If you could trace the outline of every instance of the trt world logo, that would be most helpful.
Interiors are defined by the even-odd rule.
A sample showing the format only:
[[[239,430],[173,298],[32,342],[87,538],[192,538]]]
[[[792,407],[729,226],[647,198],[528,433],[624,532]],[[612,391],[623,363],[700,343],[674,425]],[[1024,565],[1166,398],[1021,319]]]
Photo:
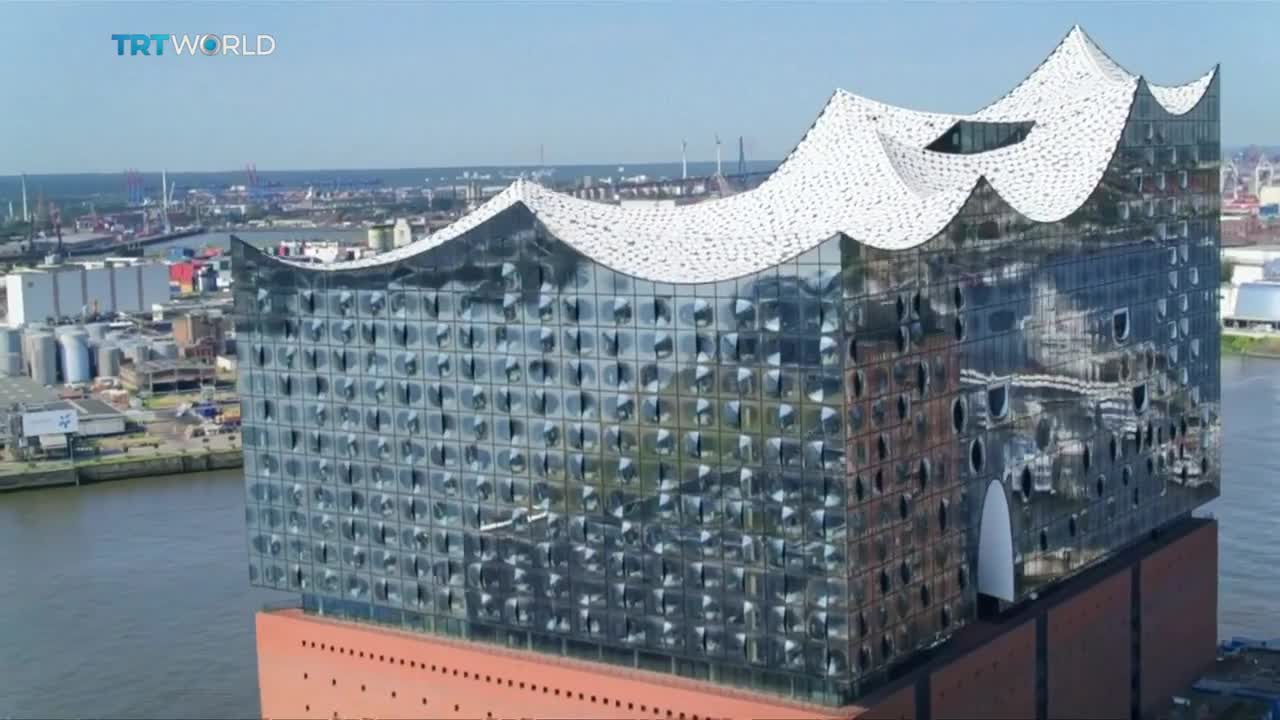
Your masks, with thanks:
[[[116,45],[117,56],[134,56],[165,56],[166,43],[172,48],[171,55],[184,56],[241,56],[248,57],[272,55],[277,47],[274,37],[268,34],[249,35],[185,34],[156,33],[152,34],[121,34],[110,35]]]

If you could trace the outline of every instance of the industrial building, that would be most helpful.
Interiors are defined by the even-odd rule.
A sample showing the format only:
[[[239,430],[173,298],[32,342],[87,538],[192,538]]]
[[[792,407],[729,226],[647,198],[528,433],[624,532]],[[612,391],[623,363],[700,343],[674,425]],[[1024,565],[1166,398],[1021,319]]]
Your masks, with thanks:
[[[32,450],[45,456],[51,451],[64,452],[68,449],[68,439],[105,437],[125,433],[128,427],[127,420],[124,414],[107,404],[92,398],[61,399],[55,393],[27,378],[17,377],[0,377],[0,447],[13,451]],[[76,424],[67,426],[64,432],[46,432],[30,437],[36,442],[24,442],[25,436],[24,429],[31,429],[29,418],[42,415],[70,413],[76,415]]]
[[[107,317],[119,313],[138,313],[150,310],[153,305],[166,302],[170,296],[168,267],[164,263],[117,260],[93,263],[66,264],[14,271],[6,276],[7,306],[6,324],[13,328],[36,324],[53,324],[70,319],[83,319],[89,316]]]
[[[1229,268],[1230,276],[1222,278],[1220,310],[1223,323],[1227,326],[1259,329],[1280,329],[1280,245],[1263,244],[1224,248],[1222,252],[1224,267]]]
[[[172,321],[164,320],[164,311],[153,321],[98,322],[52,326],[32,325],[20,330],[0,326],[0,379],[27,376],[39,387],[70,386],[84,387],[107,378],[118,380],[136,391],[157,392],[179,391],[215,385],[217,372],[216,358],[226,352],[233,352],[233,330],[227,317],[217,308],[173,303],[164,307],[178,315]]]
[[[213,356],[206,359],[195,358],[191,359],[163,358],[141,362],[134,362],[121,367],[120,379],[128,388],[149,393],[186,391],[215,386],[216,379],[216,367]]]
[[[309,262],[326,263],[345,260],[352,260],[375,254],[380,249],[358,246],[347,245],[337,242],[309,241],[295,241],[282,241],[271,250],[273,254],[280,257],[287,257],[295,259],[306,258]],[[229,286],[230,280],[220,285],[224,287]],[[381,238],[381,234],[376,237]]]
[[[124,414],[107,403],[91,398],[71,398],[40,408],[46,410],[72,409],[76,411],[79,417],[79,435],[86,437],[100,437],[121,434],[127,431],[127,423]]]
[[[221,355],[225,350],[225,341],[229,328],[229,319],[217,310],[197,310],[181,315],[173,320],[174,341],[182,348],[197,347],[207,347],[212,355]]]
[[[1275,331],[1280,330],[1280,280],[1261,280],[1256,282],[1246,282],[1234,288],[1234,301],[1229,309],[1224,307],[1223,312],[1224,323],[1229,327]]]
[[[1218,526],[1191,513],[1220,492],[1218,72],[1181,87],[1156,86],[1123,69],[1076,27],[1024,82],[974,115],[922,114],[837,91],[784,163],[758,187],[701,203],[638,207],[567,197],[522,179],[428,239],[369,258],[321,265],[275,257],[233,240],[251,583],[301,594],[301,608],[258,615],[261,708],[265,717],[822,718],[1145,717],[1214,662]]]

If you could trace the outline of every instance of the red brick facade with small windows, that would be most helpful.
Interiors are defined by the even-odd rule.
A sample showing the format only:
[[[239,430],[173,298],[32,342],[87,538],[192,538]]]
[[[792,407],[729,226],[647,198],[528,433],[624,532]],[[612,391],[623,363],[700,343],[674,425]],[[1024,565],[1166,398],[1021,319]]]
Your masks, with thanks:
[[[379,720],[437,718],[504,718],[706,720],[799,720],[803,719],[924,720],[995,718],[1060,720],[1129,718],[1136,701],[1144,718],[1184,689],[1214,662],[1216,648],[1217,524],[1210,520],[1187,520],[1089,570],[996,620],[975,622],[957,632],[931,660],[852,706],[830,708],[669,676],[310,616],[295,610],[258,614],[257,631],[262,716],[269,720],[375,718]],[[1141,667],[1131,667],[1136,633]],[[1136,671],[1140,690],[1136,698],[1130,690]],[[1141,608],[1136,623],[1131,609]]]
[[[848,711],[805,705],[667,676],[535,654],[317,618],[293,611],[258,614],[257,627],[262,716],[269,719],[377,718],[381,720],[425,718],[598,718],[680,720],[709,720],[713,718],[752,718],[756,720],[794,720],[848,717]]]

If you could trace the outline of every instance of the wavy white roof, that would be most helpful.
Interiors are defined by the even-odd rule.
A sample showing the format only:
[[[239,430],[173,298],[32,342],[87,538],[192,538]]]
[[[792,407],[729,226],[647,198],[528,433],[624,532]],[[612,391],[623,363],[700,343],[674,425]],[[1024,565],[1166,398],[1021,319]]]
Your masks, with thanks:
[[[1089,198],[1112,159],[1142,78],[1123,70],[1076,26],[1042,64],[1007,95],[970,116],[927,113],[892,106],[837,90],[801,142],[766,181],[756,188],[730,197],[676,207],[627,207],[574,198],[519,179],[473,212],[422,241],[371,258],[307,267],[335,271],[391,264],[446,243],[518,203],[528,208],[556,237],[604,265],[630,275],[663,282],[698,283],[735,278],[790,259],[840,232],[875,249],[905,249],[920,245],[947,227],[983,178],[1012,207],[1033,222],[1055,222],[1071,214]],[[961,120],[994,123],[1035,123],[1021,143],[967,156],[924,149]],[[1174,88],[1148,85],[1154,98],[1171,114],[1182,114],[1194,108],[1214,78],[1214,70],[1192,83]]]

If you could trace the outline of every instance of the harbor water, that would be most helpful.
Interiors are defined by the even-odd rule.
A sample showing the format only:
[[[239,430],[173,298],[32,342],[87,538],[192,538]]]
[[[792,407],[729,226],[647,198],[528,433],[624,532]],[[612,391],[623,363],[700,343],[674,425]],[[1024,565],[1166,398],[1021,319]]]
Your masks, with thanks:
[[[258,718],[253,613],[265,603],[287,600],[287,595],[249,588],[242,487],[239,471],[222,471],[0,495],[0,718]],[[1280,636],[1280,575],[1273,571],[1280,557],[1276,539],[1280,506],[1280,411],[1280,361],[1228,356],[1223,361],[1225,476],[1222,497],[1207,507],[1221,522],[1220,635]]]

